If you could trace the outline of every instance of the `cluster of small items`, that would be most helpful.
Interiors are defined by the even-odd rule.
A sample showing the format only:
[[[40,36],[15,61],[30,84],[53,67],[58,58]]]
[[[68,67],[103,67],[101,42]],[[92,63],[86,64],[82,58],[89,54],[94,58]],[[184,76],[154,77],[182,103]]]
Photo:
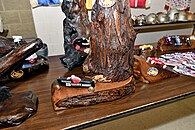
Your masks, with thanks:
[[[88,91],[93,92],[95,91],[95,81],[92,80],[82,79],[80,77],[73,75],[72,75],[69,77],[58,78],[57,80],[59,84],[60,85],[67,87],[82,88],[88,88]],[[60,89],[60,86],[59,86],[56,88]]]
[[[194,12],[187,11],[183,9],[184,10],[180,10],[173,8],[172,8],[166,12],[151,13],[147,15],[146,14],[142,14],[137,16],[132,16],[132,21],[134,25],[139,26],[145,25],[162,24],[173,23],[178,22],[195,21],[195,16]]]
[[[193,52],[180,53],[176,52],[177,53],[165,54],[161,55],[160,58],[148,57],[147,61],[149,61],[153,64],[157,64],[161,65],[165,70],[167,67],[172,68],[172,72],[175,72],[176,73],[190,76],[195,77],[195,53]]]
[[[182,46],[183,45],[181,41],[181,38],[183,38],[184,42],[185,40],[186,45],[190,47],[191,46],[193,45],[190,43],[190,39],[193,39],[195,37],[188,37],[184,36],[180,38],[180,36],[178,35],[174,35],[172,36],[166,36],[165,38],[166,44],[171,45],[175,44],[173,45],[178,46]]]
[[[188,10],[189,10],[190,6],[192,0],[166,0],[165,3],[165,9],[167,9],[167,10],[171,8],[175,8],[179,10],[185,10],[183,9]]]
[[[150,57],[154,56],[155,52],[155,50],[154,46],[147,44],[145,45],[143,45],[139,46],[139,49],[135,49],[135,54],[140,56],[146,59],[146,58],[150,56]]]

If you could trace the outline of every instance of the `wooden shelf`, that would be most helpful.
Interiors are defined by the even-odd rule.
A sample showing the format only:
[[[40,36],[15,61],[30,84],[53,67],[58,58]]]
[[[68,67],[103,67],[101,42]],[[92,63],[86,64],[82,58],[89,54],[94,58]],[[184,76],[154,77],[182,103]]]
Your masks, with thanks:
[[[194,33],[194,29],[195,21],[189,21],[185,22],[180,22],[170,23],[156,24],[144,25],[140,26],[138,25],[134,25],[134,27],[135,31],[139,33],[140,32],[143,30],[147,30],[147,32],[150,32],[150,29],[156,29],[165,28],[166,30],[170,30],[172,26],[173,27],[184,27],[184,28],[188,26],[188,25],[192,25],[193,27],[193,32],[191,33]]]

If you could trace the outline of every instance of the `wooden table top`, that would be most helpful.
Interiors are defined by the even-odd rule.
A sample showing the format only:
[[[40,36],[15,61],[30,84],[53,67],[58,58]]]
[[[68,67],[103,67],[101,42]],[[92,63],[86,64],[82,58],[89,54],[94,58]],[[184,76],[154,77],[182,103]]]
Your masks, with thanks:
[[[55,112],[52,107],[51,98],[51,85],[54,80],[60,76],[63,76],[67,71],[67,69],[63,67],[59,59],[59,56],[55,56],[53,57],[49,57],[50,68],[49,71],[22,81],[12,82],[4,84],[11,88],[11,92],[13,93],[29,91],[33,91],[38,96],[39,100],[39,104],[37,113],[18,126],[12,127],[6,129],[24,129],[39,130],[48,129],[46,130],[71,129],[77,128],[79,129],[102,123],[108,121],[129,115],[156,107],[191,96],[195,95],[195,78],[192,77],[182,76],[161,81],[157,83],[149,84],[136,84],[136,88],[135,93],[122,98],[111,102],[101,103],[96,105],[84,107],[80,107],[66,110]],[[72,73],[81,71],[78,67],[71,72]]]

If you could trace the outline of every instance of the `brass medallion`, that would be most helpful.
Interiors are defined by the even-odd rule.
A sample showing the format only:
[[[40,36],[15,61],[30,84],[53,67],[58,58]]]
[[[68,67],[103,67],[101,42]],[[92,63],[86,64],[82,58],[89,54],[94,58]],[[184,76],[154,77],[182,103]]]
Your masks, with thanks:
[[[17,71],[13,70],[10,75],[12,78],[16,79],[20,78],[24,75],[24,71],[22,70]]]

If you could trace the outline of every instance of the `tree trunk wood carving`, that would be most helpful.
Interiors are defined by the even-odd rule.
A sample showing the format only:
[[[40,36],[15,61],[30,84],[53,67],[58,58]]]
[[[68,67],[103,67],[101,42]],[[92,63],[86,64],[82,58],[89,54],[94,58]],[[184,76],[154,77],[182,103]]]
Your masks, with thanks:
[[[83,65],[83,70],[88,76],[102,75],[106,80],[110,80],[112,82],[121,81],[125,80],[130,77],[133,73],[133,48],[136,34],[131,23],[131,14],[129,4],[129,0],[115,0],[117,1],[112,0],[113,4],[109,7],[105,5],[101,5],[102,0],[97,0],[93,7],[92,14],[91,31],[90,35],[91,51]]]

